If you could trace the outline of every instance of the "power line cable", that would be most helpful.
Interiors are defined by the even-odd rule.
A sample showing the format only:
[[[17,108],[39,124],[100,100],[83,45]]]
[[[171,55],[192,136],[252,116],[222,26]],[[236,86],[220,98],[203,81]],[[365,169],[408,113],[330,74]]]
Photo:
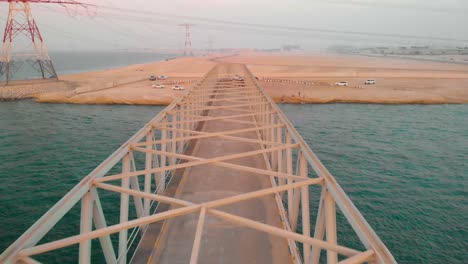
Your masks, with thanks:
[[[345,0],[347,1],[339,0],[316,0],[313,2],[321,2],[329,4],[338,5],[343,5],[360,6],[378,8],[388,8],[393,9],[406,10],[426,12],[440,13],[455,14],[461,14],[465,15],[468,11],[468,8],[458,7],[457,8],[447,7],[445,2],[436,2],[445,6],[425,5],[405,2],[407,3],[402,4],[391,2],[362,1],[354,0]]]
[[[396,38],[423,40],[428,40],[452,42],[467,42],[468,40],[463,39],[432,36],[419,36],[404,34],[380,33],[355,31],[339,30],[315,28],[296,27],[290,26],[271,25],[255,23],[249,23],[206,18],[190,16],[170,14],[166,13],[128,9],[104,6],[97,6],[99,8],[126,13],[136,13],[140,15],[147,15],[163,17],[173,19],[180,19],[200,21],[213,23],[227,25],[232,25],[246,27],[251,27],[265,29],[272,29],[276,31],[294,31],[301,32],[324,33],[328,33],[346,35],[351,35],[375,37]]]

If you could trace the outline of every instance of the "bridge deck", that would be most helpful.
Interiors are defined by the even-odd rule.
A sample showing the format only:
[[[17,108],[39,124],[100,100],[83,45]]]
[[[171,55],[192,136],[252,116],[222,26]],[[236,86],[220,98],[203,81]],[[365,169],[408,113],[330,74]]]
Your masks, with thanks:
[[[341,254],[344,263],[396,263],[392,255],[352,203],[334,178],[310,149],[281,111],[264,92],[244,65],[220,64],[213,68],[192,90],[187,92],[153,119],[78,184],[0,256],[0,263],[37,263],[36,256],[79,243],[78,263],[91,263],[91,251],[102,253],[107,263],[291,263],[320,263],[321,254],[329,264],[337,264]],[[80,230],[78,234],[37,245],[42,239],[77,203],[81,203]],[[338,207],[366,250],[358,250],[339,245],[336,217]],[[103,193],[118,198],[113,205],[120,206],[118,223],[110,225],[107,219],[99,196]],[[319,198],[318,211],[310,212],[310,193]],[[99,239],[100,248],[91,245],[92,239]],[[235,75],[242,75],[245,80],[232,80]],[[112,239],[118,240],[118,247],[113,244]],[[298,244],[303,249],[299,253]],[[108,200],[105,205],[111,207]]]
[[[211,216],[207,216],[202,237],[199,258],[201,263],[290,263],[291,259],[286,239],[240,227],[217,219]],[[198,204],[271,187],[271,181],[267,177],[212,165],[201,165],[190,169],[185,172],[176,195],[180,199]],[[164,227],[163,233],[151,258],[153,263],[186,263],[190,261],[193,241],[199,216],[191,214],[168,220]],[[281,227],[279,211],[273,194],[260,198],[222,207],[221,210],[275,226]],[[222,156],[247,152],[261,149],[260,144],[219,138],[199,139],[195,150],[191,155],[203,158],[214,158]],[[216,132],[255,127],[254,117],[244,117],[236,120],[252,121],[252,124],[242,124],[218,120],[206,121],[202,128],[203,132]],[[257,168],[266,169],[265,159],[262,154],[230,160],[231,163]],[[215,109],[208,111],[208,116],[216,117],[233,115],[245,113],[245,108]],[[233,134],[242,138],[260,139],[259,134],[255,131]],[[213,99],[228,99],[234,96],[226,94],[231,88],[236,90],[237,86],[226,86],[223,94],[214,96]],[[211,106],[224,106],[247,102],[247,99],[235,102],[223,101],[215,101]],[[234,82],[224,82],[230,84]]]

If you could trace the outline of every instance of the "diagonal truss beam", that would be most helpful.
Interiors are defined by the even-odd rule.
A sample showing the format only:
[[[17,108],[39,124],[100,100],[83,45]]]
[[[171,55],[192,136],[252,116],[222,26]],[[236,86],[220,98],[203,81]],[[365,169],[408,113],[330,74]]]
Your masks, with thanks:
[[[242,217],[227,213],[216,210],[208,210],[208,213],[218,217],[226,221],[234,224],[241,225],[257,230],[282,237],[291,239],[310,245],[314,245],[320,248],[334,251],[341,254],[345,256],[353,256],[361,253],[356,250],[334,244],[310,237],[299,234],[276,227]]]
[[[260,197],[267,195],[314,184],[321,184],[323,180],[319,178],[304,181],[297,183],[285,185],[233,196],[199,204],[199,205],[177,199],[154,194],[150,194],[135,190],[101,183],[95,184],[96,187],[103,188],[144,198],[144,197],[156,200],[164,200],[173,204],[182,205],[183,207],[129,221],[90,232],[51,242],[40,245],[20,251],[19,256],[23,258],[68,246],[122,231],[122,230],[144,225],[159,221],[166,219],[193,213],[204,208],[208,209],[227,205]],[[289,236],[298,241],[304,240],[309,244],[315,245],[322,248],[336,251],[346,256],[354,256],[361,252],[351,249],[309,237],[264,224],[261,225],[253,228],[264,232],[275,234],[279,230],[283,230],[280,236]],[[209,210],[209,212],[224,219],[228,218],[237,220],[251,227],[248,223],[256,221],[215,210]]]
[[[303,182],[273,188],[265,189],[248,193],[221,199],[214,201],[200,204],[208,208],[209,208],[222,206],[236,202],[260,197],[266,195],[290,189],[312,184],[320,184],[323,179],[311,179],[313,180],[301,181]],[[146,198],[167,203],[185,206],[185,208],[193,208],[198,206],[198,205],[178,199],[155,194],[150,194],[128,188],[125,188],[103,183],[95,183],[94,186],[104,189],[129,194],[139,197]],[[42,253],[43,248],[45,244],[27,250],[22,251],[24,252],[34,252],[34,254],[25,254],[21,256],[28,256]],[[140,220],[137,225],[124,226],[120,225],[124,229],[128,229],[136,226],[140,223],[145,224],[149,224],[148,219],[154,219],[150,217],[145,217],[136,220]],[[101,235],[92,237],[92,239],[112,233],[120,232],[120,229],[115,232],[105,232]],[[171,212],[176,210],[173,210],[153,215],[154,216],[162,215],[165,217],[167,213]],[[52,242],[46,244],[51,244],[52,249],[46,250],[47,251],[59,248]],[[115,229],[108,229],[119,225],[117,225],[106,228],[109,230],[113,230]],[[71,243],[68,238],[63,240],[68,242],[66,243]],[[162,219],[156,217],[154,222]],[[100,230],[92,231],[95,233],[100,233]],[[74,243],[61,246],[62,247],[74,244]],[[84,240],[80,240],[75,243],[83,241]]]
[[[245,91],[231,92],[219,93],[221,92],[215,93],[209,93],[203,94],[205,93],[196,94],[192,95],[188,101],[198,99],[196,98],[203,97],[207,97],[223,95],[236,95],[236,96],[240,94],[250,95],[253,94],[258,95],[258,91],[253,91],[255,90],[250,91],[246,90],[248,91],[243,90]]]
[[[198,205],[193,205],[191,206],[183,207],[160,213],[154,215],[148,216],[114,225],[83,234],[70,237],[52,242],[47,243],[33,247],[24,249],[19,252],[19,257],[26,257],[39,254],[50,251],[69,246],[85,241],[95,239],[107,235],[117,233],[123,230],[128,230],[128,229],[149,224],[170,218],[186,215],[198,211],[201,207]]]
[[[258,103],[246,103],[242,104],[225,105],[219,106],[208,106],[197,108],[190,109],[193,111],[203,111],[208,110],[223,109],[238,108],[245,107],[249,107],[255,105],[259,105]],[[185,111],[187,110],[174,110],[169,113],[173,114],[180,113]],[[260,105],[267,105],[269,103],[260,103]]]
[[[186,120],[174,121],[170,122],[171,125],[190,124],[190,123],[208,121],[214,121],[218,120],[222,121],[237,118],[248,117],[252,117],[259,114],[255,113],[251,113],[241,114],[232,115],[208,116],[190,114],[186,112],[192,112],[189,110],[185,110],[184,114],[186,118],[195,118],[197,119],[190,120]],[[265,114],[274,114],[277,112],[273,111],[269,111]],[[261,125],[268,125],[268,123],[265,123]]]
[[[231,163],[221,162],[213,162],[213,165],[224,167],[247,172],[254,173],[262,175],[270,176],[287,179],[298,180],[306,180],[311,179],[304,176],[300,176],[268,170],[260,169]],[[141,152],[161,155],[165,155],[170,157],[174,157],[190,161],[205,161],[209,159],[186,155],[168,152],[154,150],[135,147],[133,150]]]
[[[178,164],[160,168],[156,168],[136,171],[113,175],[107,176],[102,178],[94,179],[93,183],[100,182],[105,182],[114,180],[118,180],[126,178],[133,177],[149,173],[154,173],[173,170],[203,165],[221,161],[246,157],[279,150],[290,148],[295,148],[299,146],[296,144],[287,144],[278,146],[265,149],[235,154],[209,159],[198,161],[189,162],[181,164]]]
[[[214,102],[231,101],[238,101],[242,102],[246,100],[252,100],[260,98],[262,98],[262,96],[243,96],[241,97],[224,98],[214,99],[209,99],[205,101],[208,102]],[[192,103],[190,100],[186,100],[188,101],[184,101],[178,104],[180,106],[184,105],[188,105]]]
[[[278,125],[272,125],[264,126],[256,128],[255,127],[242,129],[219,132],[211,133],[213,132],[204,132],[200,131],[179,129],[167,127],[162,127],[156,126],[154,127],[163,130],[177,132],[181,132],[188,133],[197,134],[196,136],[178,137],[171,139],[159,140],[132,144],[132,146],[143,146],[160,144],[186,140],[206,138],[213,137],[219,137],[227,139],[237,140],[247,142],[264,144],[275,145],[279,145],[278,143],[271,141],[267,141],[251,139],[241,137],[231,136],[226,136],[228,135],[241,133],[253,131],[257,131],[258,129],[279,128],[284,126],[280,124]]]

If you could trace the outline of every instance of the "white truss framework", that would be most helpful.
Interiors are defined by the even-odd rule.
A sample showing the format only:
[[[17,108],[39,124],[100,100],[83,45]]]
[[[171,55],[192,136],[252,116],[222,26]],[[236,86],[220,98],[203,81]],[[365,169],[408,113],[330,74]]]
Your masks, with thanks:
[[[91,240],[98,238],[107,263],[128,263],[129,229],[136,228],[137,232],[144,232],[149,224],[189,214],[200,214],[193,242],[190,264],[198,262],[206,216],[209,215],[233,224],[287,239],[293,263],[319,263],[320,252],[326,252],[326,263],[396,263],[394,258],[354,205],[334,178],[308,146],[279,108],[258,84],[249,70],[244,65],[218,64],[200,82],[161,112],[80,182],[31,227],[0,256],[0,263],[39,263],[33,258],[40,254],[73,245],[79,244],[79,263],[89,263],[91,259]],[[268,177],[272,187],[197,204],[164,194],[169,179],[176,171],[208,164]],[[283,228],[270,225],[226,212],[218,208],[263,196],[274,195],[283,223]],[[218,138],[234,141],[259,144],[261,149],[211,158],[203,158],[191,155],[188,151],[189,146],[199,139]],[[81,203],[80,234],[37,245],[38,243],[76,203]],[[337,244],[336,206],[339,208],[365,248],[361,251]],[[118,224],[108,225],[99,196],[104,192],[112,192],[120,194],[120,220]],[[199,125],[209,121],[248,124],[252,127],[218,132],[206,132],[199,129]],[[309,196],[311,191],[310,186],[320,186],[320,198],[315,224],[311,227]],[[258,168],[231,163],[234,159],[263,154],[267,169]],[[237,113],[223,116],[207,116],[208,112],[218,109],[229,109]],[[231,68],[237,69],[237,73],[243,76],[244,80],[225,79]],[[168,210],[152,212],[154,203],[171,205]],[[240,133],[253,131],[259,135],[258,139],[240,137]],[[136,218],[129,219],[130,197],[136,212]],[[114,248],[111,238],[112,233],[118,235],[118,247]],[[121,173],[109,172],[117,165],[121,166]],[[134,157],[139,153],[145,157],[141,162]],[[302,245],[302,254],[297,247],[298,243]],[[224,105],[212,105],[222,101]],[[300,223],[302,231],[297,231]]]

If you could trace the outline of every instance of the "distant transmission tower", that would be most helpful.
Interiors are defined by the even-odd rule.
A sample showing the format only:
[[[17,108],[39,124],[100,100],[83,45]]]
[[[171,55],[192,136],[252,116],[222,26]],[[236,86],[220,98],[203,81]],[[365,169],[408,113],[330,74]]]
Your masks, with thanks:
[[[9,2],[9,10],[4,33],[0,61],[0,79],[5,80],[7,84],[14,79],[16,73],[21,69],[24,76],[18,77],[24,79],[26,76],[35,78],[50,79],[58,79],[56,71],[50,58],[42,36],[36,23],[32,15],[31,10],[30,3],[52,3],[64,5],[65,4],[74,4],[85,5],[72,0],[68,1],[51,0],[0,0],[0,2]],[[25,39],[22,44],[28,43],[28,45],[21,47],[19,40],[21,38]],[[23,66],[30,66],[28,70]]]
[[[207,43],[208,43],[209,46],[208,49],[209,54],[212,54],[214,52],[213,47],[214,42],[211,37],[210,35],[210,37]]]
[[[185,38],[184,52],[184,56],[193,56],[192,46],[191,39],[190,27],[194,25],[195,24],[191,24],[185,23],[183,24],[179,24],[179,26],[185,27],[186,31]]]

